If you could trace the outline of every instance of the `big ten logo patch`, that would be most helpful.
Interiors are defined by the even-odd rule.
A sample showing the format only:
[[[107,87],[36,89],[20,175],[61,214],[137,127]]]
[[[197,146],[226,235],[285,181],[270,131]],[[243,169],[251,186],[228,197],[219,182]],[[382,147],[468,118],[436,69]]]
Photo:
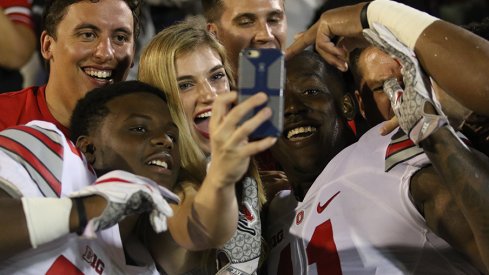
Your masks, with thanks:
[[[85,253],[84,251],[83,258],[84,260],[91,265],[91,266],[95,271],[98,274],[102,274],[104,270],[105,266],[104,262],[100,259],[98,257],[94,252],[89,246],[86,246]]]

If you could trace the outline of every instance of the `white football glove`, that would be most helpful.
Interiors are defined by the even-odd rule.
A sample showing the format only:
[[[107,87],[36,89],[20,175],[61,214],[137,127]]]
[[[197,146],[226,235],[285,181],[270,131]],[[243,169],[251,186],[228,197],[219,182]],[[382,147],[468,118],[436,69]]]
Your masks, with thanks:
[[[102,176],[92,185],[86,187],[69,195],[73,198],[94,195],[99,195],[103,197],[107,200],[107,206],[100,216],[89,220],[82,235],[89,238],[96,238],[95,232],[108,228],[123,220],[127,215],[138,214],[150,211],[150,222],[155,232],[159,233],[167,229],[167,218],[172,216],[173,212],[167,201],[178,203],[179,199],[175,194],[151,180],[147,178],[138,176],[128,172],[117,170],[108,173]]]
[[[421,69],[413,51],[396,39],[392,33],[387,28],[380,24],[374,23],[372,29],[365,29],[362,34],[370,43],[386,52],[401,63],[402,67],[401,71],[405,88],[401,88],[396,79],[389,79],[384,84],[384,91],[389,97],[393,110],[397,117],[400,126],[413,142],[417,144],[429,136],[437,129],[448,124],[448,120],[439,107],[435,104],[431,98],[431,90],[428,79]],[[424,109],[426,102],[431,103],[439,115],[427,114]]]

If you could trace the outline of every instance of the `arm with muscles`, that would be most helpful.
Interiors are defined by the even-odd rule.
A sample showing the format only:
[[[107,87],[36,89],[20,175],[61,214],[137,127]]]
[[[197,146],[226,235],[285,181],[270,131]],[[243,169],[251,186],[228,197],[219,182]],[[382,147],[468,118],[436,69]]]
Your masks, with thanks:
[[[74,202],[69,198],[29,198],[15,199],[3,192],[0,194],[0,218],[4,222],[0,230],[0,260],[6,259],[16,254],[29,249],[34,248],[42,244],[59,238],[70,233],[79,232],[82,228],[77,208],[72,206]],[[86,219],[91,219],[100,215],[107,202],[101,196],[91,196],[80,199],[79,204],[83,204],[85,208]],[[2,185],[6,183],[2,181]]]
[[[435,195],[431,204],[426,204],[424,209],[427,222],[434,224],[433,228],[437,231],[451,244],[463,251],[479,269],[485,273],[489,273],[489,160],[487,156],[467,147],[454,133],[449,127],[442,127],[420,143],[431,161],[440,183],[446,190],[455,211],[436,211],[444,208],[438,202]],[[419,183],[421,189],[426,182]],[[433,213],[430,220],[428,213]],[[463,228],[467,223],[469,228]],[[431,205],[431,210],[426,207]]]
[[[386,27],[394,34],[397,39],[415,52],[424,70],[450,95],[457,99],[466,107],[480,114],[489,115],[489,80],[486,76],[485,72],[489,63],[489,42],[453,24],[443,21],[417,10],[396,2],[387,0],[376,0],[369,4],[365,3],[333,9],[323,13],[319,21],[300,36],[287,50],[288,57],[301,51],[306,47],[313,44],[324,59],[345,72],[347,68],[347,50],[332,43],[331,39],[336,36],[353,37],[360,37],[363,29],[377,23]],[[461,77],[454,79],[453,74]],[[467,80],[461,82],[459,79]]]
[[[14,23],[5,14],[4,10],[0,7],[0,32],[2,35],[2,42],[0,42],[0,66],[11,69],[20,69],[23,65],[27,63],[31,56],[34,52],[36,44],[35,32],[26,25]]]
[[[166,229],[166,217],[171,215],[171,209],[161,194],[171,201],[176,198],[173,194],[159,189],[156,183],[129,173],[120,171],[113,171],[103,176],[93,184],[73,194],[71,198],[24,197],[20,199],[12,199],[4,191],[0,203],[0,216],[5,223],[1,228],[0,241],[0,259],[5,259],[25,250],[39,246],[73,232],[89,237],[95,236],[95,232],[109,227],[117,223],[129,215],[151,211],[151,221],[154,229],[159,232]],[[1,185],[13,185],[3,181]]]
[[[391,106],[399,121],[399,125],[414,143],[422,145],[434,167],[424,168],[411,179],[410,192],[417,207],[425,217],[427,225],[438,235],[443,238],[455,248],[461,251],[481,270],[485,272],[489,272],[487,259],[489,248],[489,226],[487,222],[489,207],[489,160],[477,152],[469,150],[457,137],[449,125],[446,117],[438,114],[430,99],[423,96],[428,94],[416,59],[411,57],[401,50],[395,48],[390,44],[382,43],[377,33],[367,33],[366,37],[371,41],[399,59],[403,68],[403,81],[405,86],[404,91],[399,85],[397,79],[390,79],[385,82],[383,87],[391,102]]]
[[[207,175],[195,196],[183,199],[181,206],[174,208],[175,216],[169,220],[169,229],[175,241],[187,249],[198,250],[220,247],[232,237],[237,227],[238,215],[238,205],[235,190],[235,185],[244,175],[247,170],[251,156],[269,148],[277,139],[269,137],[253,142],[248,141],[248,136],[260,125],[271,116],[270,108],[264,108],[253,117],[240,125],[241,119],[254,108],[264,103],[267,99],[265,94],[261,93],[250,98],[228,111],[229,106],[236,101],[238,95],[234,92],[227,94],[219,95],[213,105],[213,114],[209,125],[211,138],[211,154],[212,158]]]

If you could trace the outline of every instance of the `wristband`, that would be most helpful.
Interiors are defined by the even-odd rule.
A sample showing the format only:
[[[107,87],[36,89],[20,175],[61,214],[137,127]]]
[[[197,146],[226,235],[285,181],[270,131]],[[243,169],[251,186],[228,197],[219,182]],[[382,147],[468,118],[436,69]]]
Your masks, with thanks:
[[[69,221],[72,204],[72,200],[68,198],[43,198],[37,197],[25,198],[25,197],[21,199],[28,229],[30,241],[33,248],[36,248],[40,245],[59,238],[65,235],[69,234]]]
[[[369,24],[367,14],[368,5],[369,6],[371,2],[367,2],[362,8],[360,14],[360,20],[362,28],[362,29],[366,29],[369,28]]]
[[[439,19],[426,13],[397,2],[386,0],[376,0],[371,2],[367,10],[368,25],[372,27],[375,22],[385,26],[392,32],[397,39],[411,49],[413,49],[418,38],[425,29],[435,21]]]
[[[76,207],[78,215],[79,225],[78,230],[75,232],[79,235],[82,235],[87,224],[87,220],[85,208],[82,198],[78,197],[72,199]]]

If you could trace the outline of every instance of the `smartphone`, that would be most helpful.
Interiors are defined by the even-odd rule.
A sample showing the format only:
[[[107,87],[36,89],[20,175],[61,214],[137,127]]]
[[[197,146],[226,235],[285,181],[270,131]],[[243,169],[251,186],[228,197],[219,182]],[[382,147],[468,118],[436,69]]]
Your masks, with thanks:
[[[284,61],[284,55],[282,51],[278,49],[262,49],[246,48],[241,51],[239,57],[239,69],[238,84],[239,96],[238,101],[241,102],[245,100],[249,97],[259,92],[265,92],[268,96],[268,101],[264,104],[257,107],[243,119],[245,121],[253,116],[265,106],[269,106],[272,110],[272,114],[271,118],[258,127],[250,136],[251,140],[261,139],[265,137],[272,136],[277,137],[281,135],[283,128],[283,115],[284,103],[283,92],[285,76]]]

